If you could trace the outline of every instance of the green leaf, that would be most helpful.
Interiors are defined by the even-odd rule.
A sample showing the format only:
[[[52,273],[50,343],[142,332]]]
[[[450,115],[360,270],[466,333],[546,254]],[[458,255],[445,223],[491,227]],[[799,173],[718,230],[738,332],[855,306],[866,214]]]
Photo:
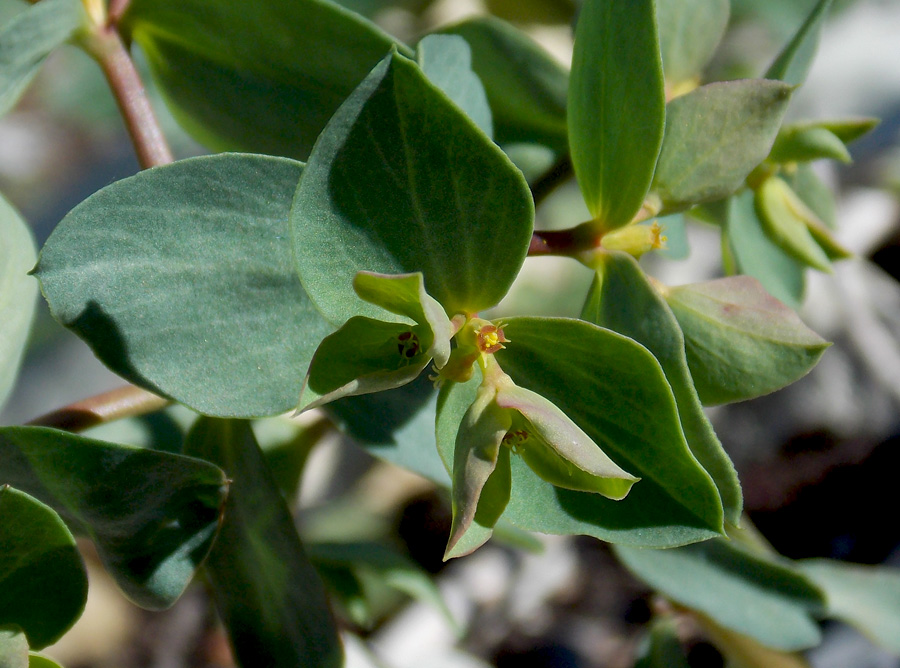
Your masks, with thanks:
[[[389,274],[423,272],[427,292],[442,304],[449,315],[476,312],[496,304],[505,295],[526,256],[533,227],[533,203],[526,181],[501,150],[486,137],[443,93],[433,86],[413,62],[396,53],[381,62],[334,116],[318,142],[298,188],[292,213],[294,249],[300,277],[311,298],[329,319],[339,323],[354,315],[381,316],[378,310],[361,302],[353,293],[352,281],[359,270]]]
[[[128,380],[207,414],[225,416],[275,415],[293,408],[299,399],[304,373],[320,340],[332,330],[305,295],[294,270],[288,228],[289,207],[303,166],[287,159],[233,154],[192,159],[145,171],[111,185],[84,201],[62,220],[43,249],[36,272],[54,317],[85,339],[104,363]]]
[[[483,82],[493,115],[494,135],[499,144],[524,143],[544,144],[560,154],[568,151],[566,115],[568,72],[526,34],[496,17],[478,16],[448,27],[441,28],[441,32],[460,35],[468,42],[472,51],[473,69]]]
[[[249,4],[240,0],[133,0],[122,24],[126,37],[135,41],[145,52],[154,77],[176,118],[198,141],[216,150],[235,150],[278,155],[305,159],[329,118],[369,71],[397,42],[372,23],[328,0],[271,0]]]
[[[28,656],[29,652],[28,641],[25,636],[20,627],[11,625],[0,626],[0,668],[28,668],[29,660]]]
[[[819,0],[805,20],[803,24],[775,60],[766,72],[765,78],[782,80],[793,86],[802,84],[805,80],[817,50],[822,26],[833,0]]]
[[[729,200],[727,219],[724,234],[728,250],[733,255],[738,272],[756,278],[770,294],[793,308],[798,308],[803,298],[805,286],[803,265],[785,252],[768,238],[757,216],[754,204],[754,194],[749,190]]]
[[[241,421],[200,418],[188,435],[184,452],[213,462],[222,467],[232,481],[219,536],[204,565],[218,610],[227,628],[236,657],[242,666],[310,666],[336,668],[343,665],[342,649],[320,579],[307,558],[290,513],[265,463],[249,424]]]
[[[4,484],[0,486],[0,609],[0,627],[15,625],[21,628],[28,640],[25,651],[30,647],[40,649],[58,640],[79,618],[84,608],[88,588],[87,575],[74,539],[60,517],[49,507],[25,493]],[[5,653],[0,639],[0,664]]]
[[[823,559],[796,562],[799,569],[825,592],[827,599],[827,615],[841,620],[853,626],[872,640],[895,654],[900,653],[900,571],[885,566],[877,567],[852,564]]]
[[[809,121],[806,123],[810,126],[822,127],[837,136],[844,144],[848,144],[867,134],[881,123],[879,119],[868,117],[861,117],[857,118],[848,118],[819,121]],[[797,125],[804,126],[803,122]]]
[[[616,546],[613,551],[629,570],[656,590],[677,603],[702,613],[723,627],[751,637],[768,647],[783,650],[800,650],[817,645],[821,639],[821,632],[813,617],[823,612],[825,601],[822,592],[810,581],[795,570],[752,554],[723,539],[716,539],[694,545],[668,550],[643,550]]]
[[[776,176],[769,177],[756,189],[754,201],[757,215],[764,231],[769,238],[790,256],[808,266],[830,273],[831,269],[830,253],[826,252],[813,235],[809,220],[814,216],[785,181]]]
[[[660,47],[665,78],[669,88],[683,82],[698,77],[713,55],[726,30],[730,12],[730,0],[656,0]]]
[[[661,365],[676,401],[680,422],[688,445],[695,457],[712,477],[721,497],[727,522],[739,525],[742,508],[741,488],[733,464],[724,450],[704,412],[692,378],[685,352],[685,341],[679,324],[667,303],[649,281],[635,260],[625,253],[618,252],[603,256],[603,263],[593,284],[581,316],[585,320],[627,336],[647,347]]]
[[[825,226],[831,229],[835,228],[837,224],[837,207],[833,191],[819,178],[811,165],[807,164],[801,164],[789,175],[784,175],[791,188],[803,202]]]
[[[712,480],[690,453],[682,435],[674,399],[659,364],[645,348],[621,335],[578,320],[525,318],[511,318],[503,327],[510,342],[495,358],[516,383],[540,394],[557,406],[621,467],[641,479],[624,499],[616,502],[600,495],[558,488],[538,477],[518,455],[511,458],[512,484],[510,501],[502,517],[522,529],[557,534],[587,534],[612,542],[641,546],[674,546],[712,537],[722,530],[723,516],[721,501]],[[447,400],[439,411],[436,430],[439,451],[446,463],[452,461],[458,426],[467,407],[473,402],[477,382],[452,385]]]
[[[53,508],[73,531],[85,534],[94,541],[101,559],[125,594],[141,606],[150,609],[161,609],[170,606],[181,594],[208,550],[216,532],[220,508],[226,492],[226,480],[221,470],[206,462],[162,452],[101,442],[50,429],[33,427],[2,427],[0,431],[0,476],[4,482],[14,486]]]
[[[28,668],[62,668],[58,663],[44,656],[30,652],[28,662]]]
[[[663,618],[654,621],[649,635],[645,640],[642,654],[633,668],[690,668],[679,638],[676,620]]]
[[[660,150],[666,116],[664,86],[653,0],[635,0],[627,3],[615,0],[585,0],[577,25],[568,100],[569,145],[576,176],[589,211],[606,230],[627,224],[640,209],[648,190]]]
[[[460,36],[435,34],[424,37],[418,44],[416,54],[419,66],[431,82],[440,89],[489,137],[493,137],[493,125],[491,111],[485,90],[478,76],[472,69],[472,54],[468,43]]]
[[[843,142],[835,134],[823,127],[806,124],[792,124],[782,127],[773,145],[768,160],[778,163],[807,162],[820,159],[833,159],[847,164],[853,161]]]
[[[673,100],[667,106],[665,135],[652,187],[663,203],[663,211],[670,212],[687,208],[697,203],[720,199],[736,191],[750,172],[768,156],[793,90],[783,83],[763,80],[744,80],[708,84]]]
[[[772,392],[794,382],[810,371],[830,344],[807,327],[794,311],[767,293],[761,284],[751,277],[737,276],[675,287],[668,290],[666,298],[684,334],[688,364],[701,401],[706,405],[746,400]]]
[[[21,12],[0,28],[0,115],[4,114],[13,107],[32,79],[49,53],[68,40],[87,19],[82,4],[76,0],[42,0]]]
[[[36,281],[27,275],[36,261],[36,252],[29,228],[12,206],[0,195],[0,343],[0,408],[5,403],[14,384],[26,344],[35,309],[38,286]]]

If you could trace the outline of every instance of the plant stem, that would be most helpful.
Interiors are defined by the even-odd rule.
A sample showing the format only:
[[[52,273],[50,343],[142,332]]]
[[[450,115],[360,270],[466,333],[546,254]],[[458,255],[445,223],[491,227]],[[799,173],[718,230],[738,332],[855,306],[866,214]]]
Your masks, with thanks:
[[[130,4],[130,0],[109,0],[108,11],[110,24],[117,25],[128,8]]]
[[[31,420],[26,425],[50,427],[72,432],[79,432],[100,424],[128,417],[144,415],[164,408],[170,401],[132,385],[124,387],[79,401]]]
[[[114,23],[101,26],[96,26],[84,40],[85,48],[99,63],[107,79],[135,148],[139,163],[143,169],[173,162],[173,156],[156,118],[139,75]],[[116,8],[124,10],[123,3],[116,3]]]
[[[591,250],[597,246],[598,238],[595,225],[590,221],[569,229],[549,231],[534,231],[528,252],[529,257],[537,256],[552,255],[572,256],[582,252]]]

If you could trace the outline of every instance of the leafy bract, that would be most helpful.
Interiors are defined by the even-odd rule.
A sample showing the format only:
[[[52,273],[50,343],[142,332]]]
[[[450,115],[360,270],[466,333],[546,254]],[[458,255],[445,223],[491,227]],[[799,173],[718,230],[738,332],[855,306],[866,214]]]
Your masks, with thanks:
[[[526,34],[496,17],[478,16],[441,29],[442,33],[461,35],[469,44],[472,51],[472,66],[484,85],[492,111],[495,138],[500,144],[519,143],[536,143],[545,145],[560,153],[568,151],[566,115],[568,72]]]
[[[779,79],[791,85],[803,84],[811,66],[817,49],[823,23],[833,0],[819,0],[813,8],[800,28],[776,58],[767,71],[765,77],[769,79]]]
[[[472,54],[468,43],[461,36],[433,34],[422,39],[417,46],[417,61],[422,70],[431,82],[440,89],[489,137],[493,137],[493,125],[491,111],[485,90],[478,76],[472,69]]]
[[[15,625],[21,628],[28,640],[26,648],[40,649],[56,641],[80,616],[86,601],[88,584],[85,569],[73,537],[59,516],[49,507],[32,497],[7,485],[0,485],[0,607],[0,627]],[[0,640],[0,665],[4,649]],[[0,469],[0,480],[6,479]]]
[[[110,185],[81,203],[60,223],[44,247],[36,271],[54,316],[88,342],[101,360],[113,370],[138,385],[181,402],[202,413],[224,416],[253,416],[278,414],[296,406],[306,369],[319,342],[331,329],[307,298],[294,271],[288,227],[289,208],[303,165],[287,159],[239,154],[192,159],[149,170]]]
[[[661,145],[666,112],[664,86],[653,0],[622,2],[618,0],[585,0],[577,24],[568,101],[568,122],[569,144],[575,173],[589,211],[605,229],[612,229],[627,224],[640,209],[651,181]]]
[[[630,339],[582,321],[561,319],[513,318],[505,321],[504,330],[510,343],[495,355],[500,366],[518,385],[540,394],[561,410],[628,473],[641,478],[623,500],[615,501],[596,494],[558,488],[535,474],[521,456],[511,456],[511,497],[502,517],[512,524],[526,530],[560,534],[567,533],[592,535],[608,541],[641,546],[673,546],[715,536],[722,528],[723,514],[720,497],[710,477],[690,453],[681,430],[674,398],[660,366],[647,350]],[[449,467],[460,424],[475,397],[477,382],[450,384],[438,409],[437,430],[438,449]]]
[[[819,586],[827,595],[827,616],[839,619],[853,626],[865,635],[895,654],[900,653],[900,572],[887,566],[875,567],[822,559],[797,562],[800,571]]]
[[[296,531],[292,517],[267,467],[248,422],[201,418],[189,432],[184,452],[216,463],[224,469],[232,481],[219,536],[204,565],[218,610],[226,626],[240,665],[251,666],[313,666],[325,668],[338,668],[343,665],[342,649],[320,579],[308,560]]]
[[[674,314],[632,257],[621,251],[602,256],[602,263],[582,313],[582,318],[625,335],[646,346],[659,362],[673,391],[681,424],[687,443],[694,455],[712,477],[722,499],[726,521],[735,525],[739,523],[742,506],[741,490],[733,464],[724,450],[704,412],[692,379],[685,353],[684,337]]]
[[[666,294],[666,299],[684,333],[688,364],[701,401],[707,405],[745,400],[766,394],[791,384],[809,372],[830,344],[807,327],[794,311],[770,295],[756,279],[746,276],[736,276],[670,288]]]
[[[136,0],[130,4],[122,25],[126,35],[137,43],[146,54],[155,79],[178,121],[199,141],[216,150],[237,150],[305,159],[328,119],[371,69],[397,43],[375,25],[329,0],[272,0],[250,3],[239,0]]]
[[[670,88],[698,76],[711,58],[727,27],[730,11],[730,2],[726,0],[656,0],[660,47],[666,83]]]
[[[700,612],[713,619],[721,626],[751,637],[769,647],[784,650],[796,650],[815,646],[821,639],[821,633],[814,618],[824,611],[825,599],[821,591],[807,578],[790,568],[752,554],[723,539],[714,540],[670,550],[644,550],[615,546],[615,553],[626,567],[652,587],[679,604]]]
[[[69,39],[86,20],[83,4],[76,0],[43,0],[27,8],[0,28],[0,116],[12,108],[39,69],[40,65],[49,53]]]
[[[786,253],[767,237],[757,216],[754,204],[754,193],[748,190],[730,199],[728,203],[727,218],[724,229],[726,247],[734,260],[737,272],[756,278],[770,294],[793,308],[799,307],[803,297],[805,286],[803,265]]]
[[[220,508],[226,492],[226,481],[222,471],[211,464],[183,456],[97,441],[50,429],[34,427],[2,427],[0,431],[0,479],[34,497],[54,509],[73,531],[85,534],[93,540],[103,562],[124,592],[139,605],[153,610],[168,607],[179,597],[207,552],[216,532]]]
[[[36,252],[30,232],[26,224],[12,206],[0,195],[0,408],[4,404],[14,384],[26,343],[35,309],[38,285],[36,281],[27,275],[36,262]]]
[[[662,202],[664,211],[676,211],[701,202],[721,199],[739,188],[747,176],[769,153],[790,99],[792,88],[780,82],[761,80],[741,80],[708,84],[673,100],[667,106],[665,135],[652,187]]]
[[[394,52],[379,64],[338,111],[317,142],[298,189],[291,215],[295,256],[301,281],[314,302],[330,321],[341,322],[354,315],[382,317],[383,313],[358,299],[351,288],[357,271],[397,274],[423,272],[426,290],[451,314],[475,312],[496,304],[506,293],[524,260],[532,234],[533,204],[525,179],[501,150],[408,59]]]

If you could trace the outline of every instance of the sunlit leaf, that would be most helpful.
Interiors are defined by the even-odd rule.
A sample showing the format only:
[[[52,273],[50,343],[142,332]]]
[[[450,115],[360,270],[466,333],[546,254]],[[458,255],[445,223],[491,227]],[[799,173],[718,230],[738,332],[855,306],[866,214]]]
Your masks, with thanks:
[[[303,165],[287,159],[236,154],[191,159],[144,171],[111,185],[85,200],[63,219],[43,248],[36,273],[55,317],[82,337],[111,369],[140,386],[181,402],[202,413],[223,416],[275,415],[296,407],[305,371],[320,340],[332,330],[306,296],[294,271],[288,226],[289,208]]]
[[[629,222],[640,209],[650,184],[661,145],[666,113],[664,86],[653,0],[635,0],[627,3],[616,0],[585,0],[577,24],[568,101],[568,126],[570,151],[576,175],[589,211],[606,229],[619,227]]]
[[[356,314],[379,318],[379,310],[362,302],[353,292],[352,281],[359,270],[398,275],[422,271],[427,292],[443,305],[448,315],[476,312],[493,305],[505,295],[525,257],[532,234],[533,204],[526,182],[504,153],[429,81],[413,62],[396,53],[383,60],[342,106],[323,133],[304,172],[292,211],[294,249],[299,275],[311,298],[327,317],[337,324]]]

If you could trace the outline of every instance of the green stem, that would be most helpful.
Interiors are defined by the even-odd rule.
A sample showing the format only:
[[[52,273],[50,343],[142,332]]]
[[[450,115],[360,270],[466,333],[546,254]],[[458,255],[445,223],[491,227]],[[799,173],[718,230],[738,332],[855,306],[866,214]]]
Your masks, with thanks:
[[[96,26],[83,40],[84,48],[99,62],[114,96],[135,149],[141,168],[147,168],[173,162],[173,156],[152,109],[140,76],[114,24]],[[123,3],[117,3],[117,8],[124,10]]]
[[[124,387],[79,401],[31,420],[26,425],[50,427],[72,432],[80,432],[97,425],[125,418],[143,415],[160,410],[172,402],[135,386],[129,385]]]

